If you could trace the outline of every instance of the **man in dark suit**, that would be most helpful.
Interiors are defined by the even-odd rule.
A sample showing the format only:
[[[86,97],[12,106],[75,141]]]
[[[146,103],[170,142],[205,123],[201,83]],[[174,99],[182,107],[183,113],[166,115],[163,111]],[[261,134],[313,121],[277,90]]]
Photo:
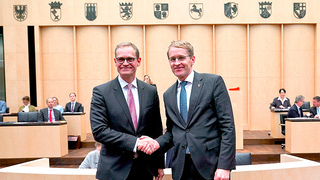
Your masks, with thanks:
[[[53,108],[54,104],[53,99],[51,98],[47,98],[46,101],[46,103],[48,107],[46,108],[41,109],[38,117],[38,121],[41,122],[53,122],[63,120],[65,120],[63,116],[61,114],[59,110]]]
[[[292,118],[303,117],[303,112],[301,108],[301,107],[304,103],[305,97],[301,95],[298,95],[295,99],[295,103],[289,110],[287,116],[288,118]]]
[[[129,42],[124,42],[116,46],[114,62],[119,74],[116,78],[107,83],[97,86],[93,90],[93,94],[91,104],[90,118],[92,131],[95,140],[102,143],[99,162],[96,177],[97,179],[120,180],[126,179],[131,180],[141,179],[144,180],[152,180],[155,175],[157,180],[162,178],[164,165],[164,155],[157,152],[150,156],[136,149],[146,143],[143,139],[152,138],[158,138],[163,132],[159,106],[159,100],[156,88],[141,81],[136,78],[136,71],[142,61],[139,55],[139,51],[135,45]]]
[[[309,117],[314,118],[320,118],[320,98],[319,96],[315,96],[314,98],[313,96],[313,106],[309,109],[310,113],[308,113]]]
[[[64,112],[83,112],[83,108],[82,104],[76,101],[76,94],[73,92],[69,94],[69,97],[71,102],[70,102],[66,104]]]
[[[167,55],[172,72],[178,77],[178,81],[171,86],[164,94],[164,99],[167,121],[167,130],[165,134],[156,139],[161,150],[166,151],[174,144],[174,153],[172,161],[172,175],[174,180],[183,179],[191,180],[214,179],[229,179],[230,170],[235,168],[235,129],[232,108],[229,96],[224,82],[221,76],[210,74],[201,74],[193,71],[192,67],[195,62],[195,58],[193,48],[189,42],[179,40],[172,42],[168,49]],[[150,140],[149,147],[142,148],[148,154],[157,149],[156,142]]]
[[[271,103],[270,104],[270,109],[278,108],[282,109],[286,108],[290,108],[291,107],[290,100],[289,98],[285,97],[286,91],[284,88],[281,88],[279,91],[279,97],[274,98],[273,102]]]

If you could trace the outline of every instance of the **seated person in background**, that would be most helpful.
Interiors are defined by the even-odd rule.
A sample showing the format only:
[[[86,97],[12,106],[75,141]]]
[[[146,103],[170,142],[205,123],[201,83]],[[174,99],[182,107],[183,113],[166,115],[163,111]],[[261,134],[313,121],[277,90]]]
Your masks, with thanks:
[[[308,117],[315,118],[320,118],[320,98],[319,96],[315,96],[314,98],[313,96],[313,106],[308,110],[310,111],[307,115]]]
[[[65,120],[59,110],[53,108],[54,103],[52,98],[47,98],[46,100],[47,108],[44,108],[40,110],[39,117],[38,121],[41,122],[53,122],[63,120]]]
[[[292,105],[290,103],[290,99],[286,97],[285,98],[286,90],[283,88],[282,87],[279,91],[279,97],[274,98],[273,102],[270,105],[270,109],[278,108],[285,109],[283,108],[288,108]]]
[[[142,81],[146,82],[146,83],[156,87],[156,84],[154,84],[149,75],[145,74],[147,75],[144,75],[144,80]]]
[[[95,143],[96,150],[89,152],[81,164],[80,163],[79,169],[97,169],[98,162],[99,160],[100,152],[102,144],[98,142]]]
[[[30,100],[29,96],[24,96],[22,99],[22,101],[24,105],[20,106],[18,112],[35,112],[36,110],[35,106],[31,105],[30,104]]]
[[[59,102],[57,98],[56,97],[52,97],[54,104],[53,108],[59,110],[62,114],[64,111],[64,110],[62,106],[58,104],[60,103]]]
[[[1,101],[0,99],[0,114],[5,113],[6,113],[6,107],[7,109],[6,102],[5,101]]]
[[[301,95],[298,95],[295,99],[295,103],[289,110],[287,116],[288,118],[292,118],[303,117],[303,112],[301,108],[301,107],[304,103],[305,97]]]
[[[81,103],[76,102],[76,94],[72,92],[72,93],[69,94],[69,97],[71,102],[67,103],[65,107],[65,112],[83,112],[83,108]]]

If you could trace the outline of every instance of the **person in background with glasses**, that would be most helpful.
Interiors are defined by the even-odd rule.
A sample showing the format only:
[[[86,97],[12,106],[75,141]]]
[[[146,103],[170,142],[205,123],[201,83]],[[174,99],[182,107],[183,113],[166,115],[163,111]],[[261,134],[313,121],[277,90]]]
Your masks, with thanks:
[[[94,87],[91,104],[90,117],[91,126],[94,139],[102,144],[99,162],[96,175],[96,179],[131,180],[151,180],[155,177],[162,180],[164,164],[164,158],[163,153],[157,152],[150,156],[138,150],[138,148],[144,145],[148,139],[160,137],[163,131],[160,113],[158,94],[156,88],[145,83],[136,78],[136,69],[140,66],[141,60],[138,48],[133,44],[129,42],[124,42],[117,45],[115,49],[115,54],[114,63],[119,75],[114,79],[104,84]]]
[[[207,179],[224,180],[229,179],[230,170],[235,169],[235,129],[232,108],[227,89],[221,76],[212,74],[197,73],[192,69],[196,61],[194,54],[193,46],[187,41],[178,40],[172,42],[169,47],[167,53],[169,64],[173,73],[178,79],[163,95],[166,113],[167,123],[167,129],[166,133],[155,140],[151,140],[142,149],[145,153],[150,154],[160,146],[160,149],[165,152],[174,145],[174,151],[172,161],[172,175],[173,179],[191,180],[203,180]]]
[[[31,105],[30,104],[30,100],[29,96],[24,96],[22,99],[23,105],[19,107],[18,113],[19,112],[35,112],[36,110],[35,106]]]
[[[41,109],[39,113],[38,120],[40,122],[53,122],[58,121],[65,120],[63,116],[62,115],[59,110],[53,108],[54,104],[53,98],[50,97],[46,99],[47,108],[45,108]]]

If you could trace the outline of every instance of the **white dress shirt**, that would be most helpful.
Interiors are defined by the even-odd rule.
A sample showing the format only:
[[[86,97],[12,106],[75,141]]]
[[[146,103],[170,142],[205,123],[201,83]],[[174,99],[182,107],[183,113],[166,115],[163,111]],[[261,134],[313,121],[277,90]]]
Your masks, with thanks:
[[[51,111],[52,118],[52,122],[55,122],[54,110],[52,109],[51,108],[52,112]],[[48,108],[47,107],[48,111],[48,122],[50,122],[50,118],[49,120],[50,114],[50,109]]]
[[[31,104],[26,105],[28,106],[24,105],[24,108],[21,110],[24,112],[29,112],[29,105]]]
[[[185,87],[187,95],[187,109],[189,109],[189,104],[191,93],[192,87],[194,76],[194,71],[192,71],[189,75],[184,81],[187,81],[187,85],[186,83]],[[177,103],[179,111],[180,111],[180,98],[181,86],[181,82],[178,78],[177,94]]]
[[[131,90],[133,94],[135,104],[137,119],[137,123],[139,119],[139,112],[140,108],[139,103],[139,99],[137,85],[136,77],[132,83],[131,83],[132,85]],[[123,92],[124,96],[127,102],[127,98],[128,88],[127,86],[129,84],[125,81],[119,76],[118,75],[118,79]]]

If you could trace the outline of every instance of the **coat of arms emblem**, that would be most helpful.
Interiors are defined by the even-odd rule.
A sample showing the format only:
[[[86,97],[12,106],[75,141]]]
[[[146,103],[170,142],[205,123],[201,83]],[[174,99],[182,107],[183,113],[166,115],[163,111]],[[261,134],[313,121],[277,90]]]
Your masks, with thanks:
[[[133,15],[133,3],[119,3],[120,7],[120,17],[125,20],[127,20],[131,19],[131,18]]]
[[[235,18],[238,14],[238,3],[230,2],[226,3],[224,5],[224,12],[225,16],[231,19]]]
[[[62,3],[56,1],[54,2],[49,3],[50,7],[50,17],[52,20],[56,22],[60,20],[61,18],[61,7]]]
[[[203,4],[201,3],[190,3],[189,6],[189,13],[191,17],[192,18],[197,20],[201,18],[203,14]]]
[[[169,6],[168,3],[154,3],[154,16],[158,19],[166,19],[168,17],[169,13],[169,8],[168,10]]]
[[[264,18],[269,18],[271,16],[272,12],[272,2],[259,2],[259,12],[261,17]]]
[[[87,20],[92,21],[96,19],[97,17],[97,3],[85,3],[84,8],[85,6],[85,15],[86,19],[89,19]]]
[[[294,16],[299,19],[303,18],[306,14],[306,3],[293,3],[293,8]]]
[[[27,5],[14,5],[13,8],[13,15],[16,20],[21,22],[25,20],[27,17],[28,12],[27,9]]]

